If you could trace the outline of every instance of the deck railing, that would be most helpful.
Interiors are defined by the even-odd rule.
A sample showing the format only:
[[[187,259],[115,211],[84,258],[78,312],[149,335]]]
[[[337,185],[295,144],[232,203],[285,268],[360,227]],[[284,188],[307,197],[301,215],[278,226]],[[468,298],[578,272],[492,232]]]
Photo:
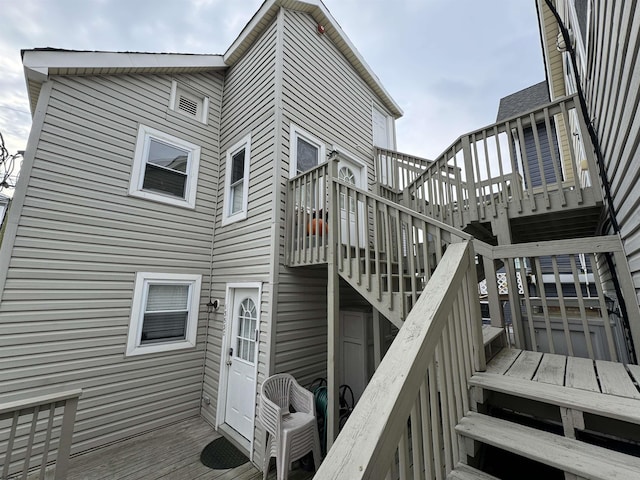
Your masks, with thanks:
[[[417,178],[432,162],[429,160],[395,151],[376,147],[374,155],[376,166],[376,180],[380,188],[379,194],[384,197],[393,200],[397,200],[396,196]]]
[[[493,326],[507,326],[512,333],[511,338],[517,348],[602,360],[629,362],[636,356],[632,345],[640,345],[640,313],[622,245],[619,236],[607,236],[578,239],[518,244],[506,246],[492,246],[476,241],[475,247],[484,268],[487,296]],[[616,292],[605,256],[614,259],[620,284],[620,292]],[[616,299],[619,294],[632,300],[627,306],[624,317]]]
[[[582,204],[584,189],[595,180],[597,173],[593,150],[582,116],[576,111],[577,101],[575,97],[565,97],[542,107],[462,136],[408,185],[403,194],[403,202],[411,208],[451,225],[462,227],[473,221],[485,221],[497,216],[501,209],[524,214]],[[602,201],[599,189],[593,189],[594,201]]]
[[[425,290],[405,322],[337,439],[314,478],[320,480],[386,478],[412,478],[443,479],[454,467],[460,458],[455,426],[469,409],[468,380],[474,372],[484,370],[485,363],[481,329],[474,256],[472,242],[465,241],[448,247]]]
[[[333,228],[335,243],[337,268],[343,278],[359,287],[362,294],[382,311],[386,317],[399,326],[417,300],[449,244],[470,239],[470,236],[436,220],[431,219],[396,203],[338,179],[334,170],[339,155],[329,162],[290,180],[287,213],[287,261],[290,266],[324,263],[328,261],[329,229]]]
[[[77,389],[54,394],[45,395],[21,401],[16,401],[0,404],[0,457],[3,458],[0,476],[2,480],[10,478],[45,478],[47,466],[55,460],[55,469],[54,480],[66,479],[74,424],[78,401],[83,390]]]

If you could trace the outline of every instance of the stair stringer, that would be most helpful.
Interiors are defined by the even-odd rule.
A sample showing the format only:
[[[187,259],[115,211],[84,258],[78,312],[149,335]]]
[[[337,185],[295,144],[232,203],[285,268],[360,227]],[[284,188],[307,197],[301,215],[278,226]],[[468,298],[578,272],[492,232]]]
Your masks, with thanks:
[[[370,285],[364,284],[367,282],[358,281],[353,274],[354,270],[351,270],[351,275],[344,271],[339,271],[340,278],[342,278],[368,302],[395,326],[401,329],[404,319],[401,315],[401,310],[392,306],[398,306],[400,301],[400,295],[395,292],[380,292],[379,286],[373,281]]]

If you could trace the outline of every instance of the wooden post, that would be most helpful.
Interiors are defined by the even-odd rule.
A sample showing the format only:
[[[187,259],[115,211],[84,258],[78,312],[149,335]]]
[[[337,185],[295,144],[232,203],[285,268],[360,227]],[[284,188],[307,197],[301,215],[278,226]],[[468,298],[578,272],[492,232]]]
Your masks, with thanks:
[[[630,331],[634,346],[636,359],[640,356],[640,310],[637,299],[637,295],[625,253],[620,239],[620,249],[614,252],[614,260],[621,291],[625,301]]]
[[[510,308],[512,315],[512,324],[515,340],[516,348],[525,348],[522,314],[520,306],[520,301],[516,271],[513,259],[508,259],[504,258],[504,264],[507,277]],[[497,237],[498,245],[510,245],[512,242],[508,214],[505,207],[501,207],[498,212],[498,216],[492,222],[493,229]],[[526,279],[522,277],[523,288],[527,288]]]
[[[491,321],[491,325],[495,327],[504,328],[505,326],[504,312],[500,300],[495,265],[495,261],[491,258],[483,256],[482,258],[484,266],[485,277],[487,289],[489,308]]]
[[[59,443],[56,463],[54,480],[62,480],[66,478],[68,469],[70,451],[72,442],[72,438],[79,395],[74,397],[67,399],[65,403]]]
[[[328,259],[327,306],[328,337],[327,354],[327,391],[328,395],[326,431],[327,451],[330,449],[338,434],[339,416],[339,374],[341,366],[340,361],[339,326],[339,277],[337,263],[337,257],[340,253],[339,238],[337,234],[339,226],[339,203],[334,180],[337,176],[337,157],[330,160],[328,180],[329,188],[329,206]]]
[[[374,354],[373,358],[374,362],[374,372],[380,364],[382,357],[382,348],[381,327],[381,323],[380,312],[375,308],[373,308],[373,338]]]
[[[467,136],[462,137],[462,147],[464,162],[465,177],[468,193],[469,209],[470,221],[476,221],[479,219],[477,191],[470,143],[468,135]]]

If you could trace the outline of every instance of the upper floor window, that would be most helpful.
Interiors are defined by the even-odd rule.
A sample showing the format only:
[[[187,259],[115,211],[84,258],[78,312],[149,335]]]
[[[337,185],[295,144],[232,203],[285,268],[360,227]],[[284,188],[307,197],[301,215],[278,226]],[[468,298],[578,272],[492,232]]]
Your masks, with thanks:
[[[290,137],[290,178],[317,167],[320,164],[325,161],[325,147],[323,143],[313,136],[291,124]]]
[[[227,150],[223,216],[222,221],[223,225],[247,218],[250,162],[250,134],[237,143]]]
[[[189,208],[194,208],[200,152],[200,147],[191,143],[146,126],[140,124],[129,191],[130,195]]]
[[[196,341],[198,313],[201,283],[201,275],[193,274],[169,274],[146,272],[138,272],[136,276],[126,355],[137,355],[195,347]]]

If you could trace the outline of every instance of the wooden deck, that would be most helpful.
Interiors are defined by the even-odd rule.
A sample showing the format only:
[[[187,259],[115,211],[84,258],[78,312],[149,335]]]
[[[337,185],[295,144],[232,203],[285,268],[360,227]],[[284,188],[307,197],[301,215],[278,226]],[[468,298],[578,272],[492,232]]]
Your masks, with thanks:
[[[515,349],[505,349],[492,360],[487,368],[487,372],[525,380],[568,387],[627,398],[640,399],[640,392],[637,385],[640,381],[640,366],[604,361],[537,352],[526,351]]]
[[[262,473],[249,462],[239,467],[225,470],[213,470],[200,463],[200,453],[209,442],[221,436],[207,422],[198,417],[175,424],[105,447],[73,457],[70,462],[70,468],[67,480],[142,480],[193,480],[262,480]],[[294,468],[288,477],[292,480],[305,480],[312,477],[313,473]],[[276,479],[276,472],[273,464],[268,479]]]

